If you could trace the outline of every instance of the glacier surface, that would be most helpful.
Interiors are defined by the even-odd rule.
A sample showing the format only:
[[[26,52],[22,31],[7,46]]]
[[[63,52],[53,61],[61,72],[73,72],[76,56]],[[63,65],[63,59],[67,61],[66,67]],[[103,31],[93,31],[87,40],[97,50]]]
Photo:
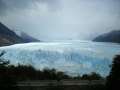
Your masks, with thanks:
[[[17,44],[9,46],[1,47],[0,48],[0,52],[5,51],[6,53],[1,57],[7,60],[10,60],[11,63],[17,65],[18,63],[23,64],[28,64],[32,65],[38,69],[50,68],[54,68],[58,70],[63,71],[68,74],[73,75],[81,75],[87,73],[95,72],[99,73],[104,76],[108,75],[110,70],[109,64],[110,65],[111,65],[114,55],[119,54],[120,52],[120,45],[112,43],[105,43],[86,41],[64,41],[60,42],[47,42],[35,43]]]

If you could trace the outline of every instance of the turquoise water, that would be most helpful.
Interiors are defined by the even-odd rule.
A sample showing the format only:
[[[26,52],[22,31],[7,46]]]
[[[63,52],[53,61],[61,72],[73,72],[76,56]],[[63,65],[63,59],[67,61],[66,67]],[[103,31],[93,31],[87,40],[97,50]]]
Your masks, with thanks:
[[[72,41],[46,42],[36,43],[18,44],[9,46],[1,47],[0,46],[0,51],[6,51],[5,55],[1,57],[8,60],[10,60],[11,63],[16,65],[17,64],[19,63],[24,64],[29,64],[39,69],[50,68],[54,68],[58,70],[63,71],[71,75],[79,75],[86,73],[95,72],[99,73],[104,76],[108,75],[110,70],[109,64],[110,65],[111,65],[113,57],[118,54],[120,54],[120,46],[119,44],[111,43],[104,43],[87,41],[83,41],[75,40],[77,41]]]

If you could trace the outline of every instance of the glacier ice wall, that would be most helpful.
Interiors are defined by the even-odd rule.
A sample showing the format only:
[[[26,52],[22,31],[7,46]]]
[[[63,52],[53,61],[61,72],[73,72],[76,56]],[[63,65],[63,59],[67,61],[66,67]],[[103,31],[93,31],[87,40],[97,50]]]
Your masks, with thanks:
[[[50,68],[54,68],[58,70],[63,71],[71,75],[77,75],[86,73],[95,72],[99,73],[104,76],[108,75],[108,74],[110,70],[109,65],[111,64],[113,56],[120,53],[120,46],[116,44],[99,43],[87,42],[58,42],[60,43],[54,42],[50,43],[50,42],[48,43],[34,43],[22,44],[18,44],[10,46],[1,47],[0,50],[1,51],[6,51],[5,55],[1,58],[5,58],[7,60],[11,60],[9,61],[13,64],[19,64],[17,63],[25,64],[29,64],[39,69]]]

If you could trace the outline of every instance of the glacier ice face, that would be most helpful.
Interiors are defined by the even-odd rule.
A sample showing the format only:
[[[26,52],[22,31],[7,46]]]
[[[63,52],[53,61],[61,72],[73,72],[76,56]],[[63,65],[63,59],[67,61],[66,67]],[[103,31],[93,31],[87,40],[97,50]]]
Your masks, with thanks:
[[[120,46],[116,44],[101,43],[93,42],[85,42],[75,41],[73,42],[56,42],[36,43],[18,44],[9,46],[1,47],[0,46],[0,51],[4,50],[5,51],[6,51],[5,55],[2,57],[8,60],[13,64],[19,64],[17,63],[25,64],[29,64],[39,69],[48,68],[56,68],[56,69],[61,71],[61,70],[71,75],[77,75],[86,73],[95,72],[99,73],[104,76],[108,75],[108,74],[110,70],[109,65],[111,64],[113,56],[120,53]]]

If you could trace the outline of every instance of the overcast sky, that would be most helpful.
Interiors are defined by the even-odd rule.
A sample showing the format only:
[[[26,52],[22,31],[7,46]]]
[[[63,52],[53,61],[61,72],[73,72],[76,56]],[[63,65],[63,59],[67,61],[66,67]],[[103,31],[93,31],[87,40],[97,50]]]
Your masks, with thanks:
[[[56,40],[71,39],[90,39],[102,33],[107,32],[111,30],[120,30],[120,0],[0,0],[0,22],[4,23],[6,25],[11,29],[16,30],[23,31],[41,40],[48,41]]]

